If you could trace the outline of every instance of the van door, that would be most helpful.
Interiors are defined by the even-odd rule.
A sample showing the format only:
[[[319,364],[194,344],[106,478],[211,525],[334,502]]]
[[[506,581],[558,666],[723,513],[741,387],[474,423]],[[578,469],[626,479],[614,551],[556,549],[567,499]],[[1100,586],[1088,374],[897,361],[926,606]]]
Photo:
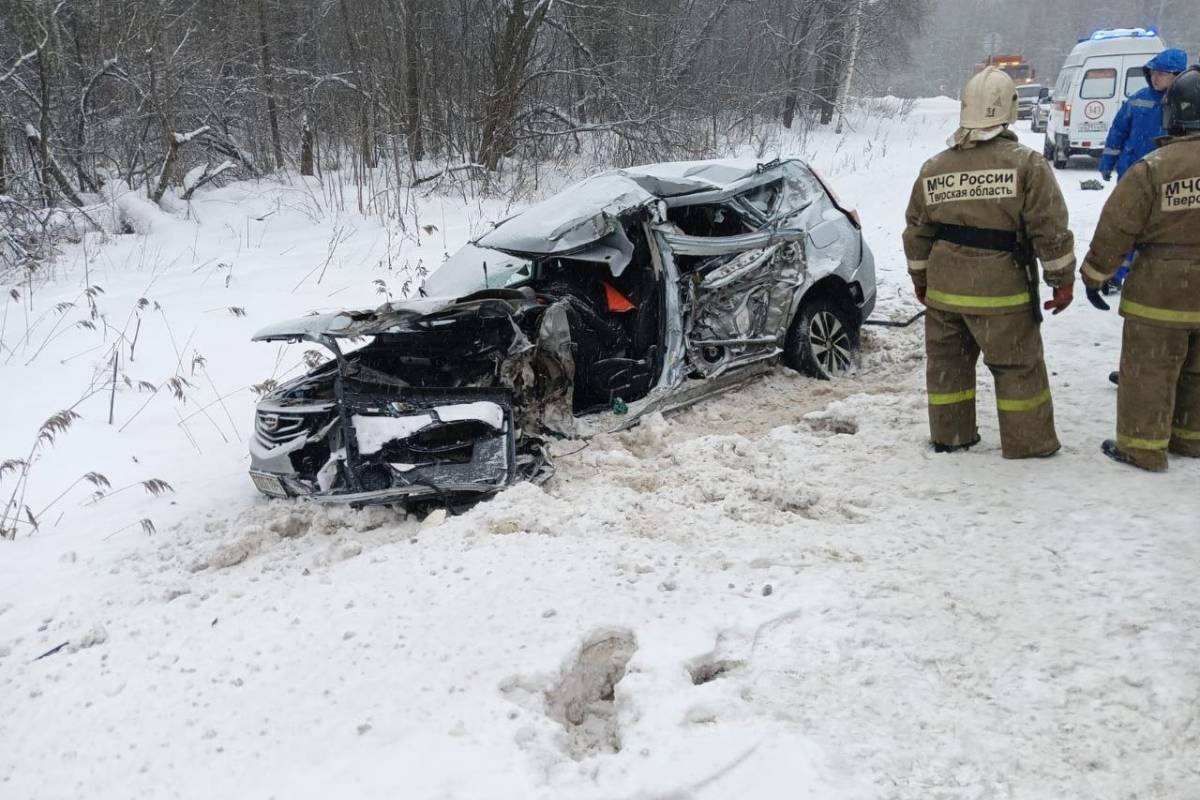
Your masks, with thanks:
[[[1102,149],[1110,126],[1120,106],[1124,101],[1125,74],[1123,58],[1119,56],[1106,56],[1089,59],[1084,63],[1076,101],[1071,114],[1070,147],[1072,151],[1083,151],[1097,156]]]
[[[1150,86],[1144,74],[1144,65],[1152,57],[1145,54],[1136,54],[1124,57],[1124,97],[1127,99],[1141,90]]]
[[[1054,88],[1054,99],[1051,106],[1051,111],[1046,134],[1047,141],[1052,142],[1056,134],[1064,133],[1066,129],[1065,121],[1067,107],[1071,102],[1071,91],[1074,78],[1078,71],[1078,67],[1068,67],[1061,71]]]

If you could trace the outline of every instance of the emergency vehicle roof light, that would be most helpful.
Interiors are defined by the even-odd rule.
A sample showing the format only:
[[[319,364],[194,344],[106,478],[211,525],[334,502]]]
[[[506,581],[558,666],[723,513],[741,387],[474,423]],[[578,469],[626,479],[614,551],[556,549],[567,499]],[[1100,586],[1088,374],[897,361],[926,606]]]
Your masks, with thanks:
[[[1100,41],[1124,38],[1149,38],[1158,36],[1157,30],[1153,28],[1148,29],[1140,28],[1121,28],[1119,29],[1105,29],[1097,30],[1087,37],[1080,38],[1078,42],[1095,41]]]

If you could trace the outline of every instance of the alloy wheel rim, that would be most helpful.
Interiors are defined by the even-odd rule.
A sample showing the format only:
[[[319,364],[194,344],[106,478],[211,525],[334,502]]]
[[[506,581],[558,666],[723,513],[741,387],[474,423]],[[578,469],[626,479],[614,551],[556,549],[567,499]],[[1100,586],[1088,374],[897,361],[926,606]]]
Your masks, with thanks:
[[[809,328],[809,340],[812,354],[823,372],[829,376],[842,375],[849,371],[852,363],[851,338],[848,331],[834,313],[827,311],[821,311],[813,316]]]

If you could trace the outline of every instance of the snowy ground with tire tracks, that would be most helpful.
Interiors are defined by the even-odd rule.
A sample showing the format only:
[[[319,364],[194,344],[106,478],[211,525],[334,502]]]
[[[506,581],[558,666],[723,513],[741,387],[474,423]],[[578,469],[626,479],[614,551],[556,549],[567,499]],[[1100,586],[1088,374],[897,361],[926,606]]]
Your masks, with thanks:
[[[149,234],[94,245],[85,258],[103,308],[122,319],[143,295],[162,307],[146,314],[133,377],[159,383],[201,353],[187,401],[130,390],[116,397],[118,425],[107,426],[108,396],[80,404],[81,419],[45,450],[26,497],[43,524],[0,546],[0,793],[11,798],[142,797],[670,798],[793,797],[857,800],[1200,797],[1200,464],[1176,460],[1166,475],[1146,475],[1106,462],[1097,447],[1113,428],[1119,318],[1094,312],[1083,299],[1044,328],[1063,453],[1053,459],[1014,463],[1000,458],[992,389],[980,368],[981,447],[940,457],[927,451],[920,328],[868,330],[859,374],[842,382],[818,383],[782,370],[739,391],[626,432],[558,445],[558,476],[542,488],[520,485],[460,516],[404,520],[388,510],[329,510],[259,498],[244,474],[254,394],[242,388],[299,363],[301,352],[247,342],[257,326],[316,307],[374,305],[389,264],[436,260],[502,207],[425,199],[434,232],[396,246],[379,223],[355,214],[313,213],[313,192],[239,184],[204,194],[192,220],[154,219]],[[953,129],[955,102],[922,100],[907,118],[862,120],[846,137],[815,137],[800,145],[861,216],[880,265],[880,313],[900,319],[914,312],[898,242],[908,190],[919,165]],[[97,364],[85,326],[53,338],[47,321],[19,344],[7,320],[0,457],[23,456],[43,419],[74,402]],[[1106,193],[1081,191],[1090,163],[1060,173],[1082,257]],[[56,280],[38,290],[34,316],[82,292],[83,249],[65,253]],[[87,469],[134,488],[88,504],[90,485],[52,499]],[[164,479],[175,490],[152,497],[137,482]],[[329,277],[300,279],[327,261]]]

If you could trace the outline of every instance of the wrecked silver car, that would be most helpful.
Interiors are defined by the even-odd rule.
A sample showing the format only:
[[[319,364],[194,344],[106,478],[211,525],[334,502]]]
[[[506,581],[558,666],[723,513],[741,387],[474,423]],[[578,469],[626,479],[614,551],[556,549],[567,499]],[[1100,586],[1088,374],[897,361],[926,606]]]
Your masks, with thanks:
[[[677,409],[752,379],[780,362],[819,378],[834,378],[853,367],[860,326],[875,304],[874,258],[861,236],[856,212],[845,209],[809,166],[795,159],[768,163],[725,160],[658,164],[602,173],[505,220],[455,254],[427,279],[420,299],[390,303],[373,310],[315,315],[267,327],[254,336],[255,341],[311,341],[330,350],[332,361],[275,389],[258,404],[250,476],[262,493],[358,506],[434,500],[447,504],[469,501],[521,480],[541,482],[554,473],[546,442],[554,437],[583,437],[630,426],[647,413]]]

